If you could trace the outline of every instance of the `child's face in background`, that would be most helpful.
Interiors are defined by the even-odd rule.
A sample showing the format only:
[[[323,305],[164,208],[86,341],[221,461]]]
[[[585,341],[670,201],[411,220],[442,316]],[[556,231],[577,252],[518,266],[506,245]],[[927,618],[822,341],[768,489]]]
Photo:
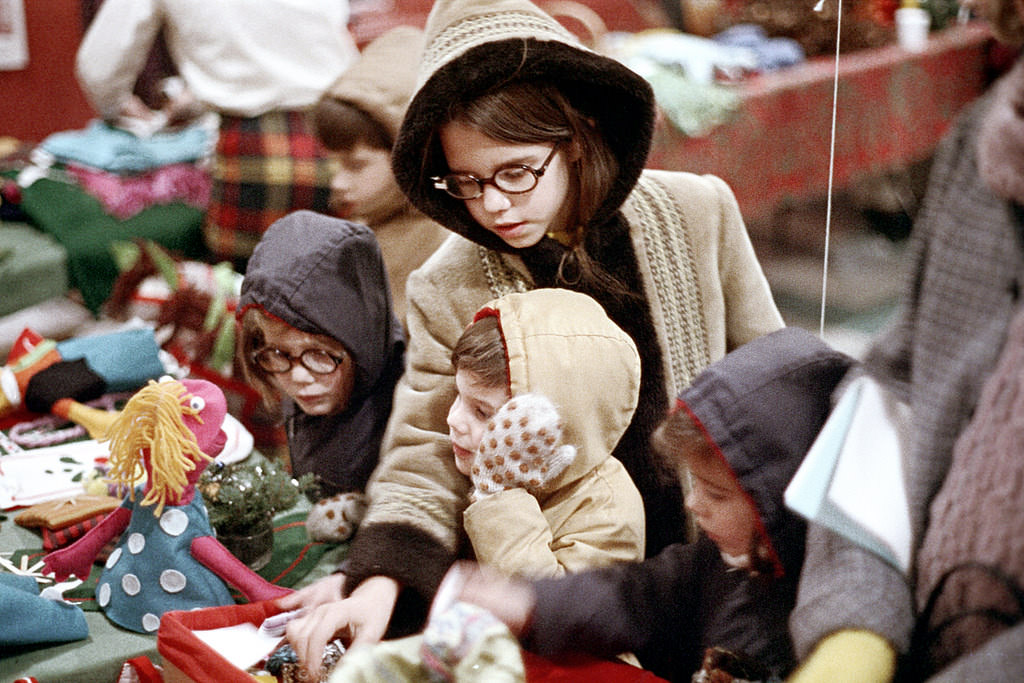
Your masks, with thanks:
[[[362,142],[351,149],[331,153],[331,157],[338,165],[331,181],[330,207],[333,211],[343,218],[357,220],[371,225],[393,213],[404,200],[392,172],[390,150],[373,147]]]
[[[719,457],[692,457],[685,460],[692,477],[693,488],[691,493],[686,496],[685,505],[705,533],[724,553],[734,556],[749,554],[757,527],[757,514],[750,500],[741,488],[726,464]]]
[[[457,396],[449,410],[447,421],[457,469],[464,475],[469,476],[471,466],[489,420],[511,396],[505,385],[495,386],[483,383],[477,375],[467,370],[457,370],[455,377]]]
[[[354,383],[355,370],[353,361],[342,345],[329,337],[307,333],[275,321],[269,321],[273,324],[264,326],[264,348],[274,348],[292,357],[292,369],[277,373],[266,373],[270,381],[278,390],[292,398],[303,412],[310,415],[319,416],[334,414],[342,411],[348,407]],[[311,372],[297,358],[307,349],[318,349],[343,359],[333,372],[322,374]]]
[[[521,248],[535,245],[549,232],[563,231],[569,191],[569,177],[565,151],[558,149],[533,190],[520,194],[508,194],[487,183],[480,197],[464,201],[470,214],[482,227],[496,235],[512,247]],[[456,121],[444,125],[440,131],[440,141],[451,173],[469,174],[481,179],[491,178],[497,170],[511,165],[524,164],[538,170],[552,151],[553,143],[521,144],[507,143],[491,138],[472,126]]]

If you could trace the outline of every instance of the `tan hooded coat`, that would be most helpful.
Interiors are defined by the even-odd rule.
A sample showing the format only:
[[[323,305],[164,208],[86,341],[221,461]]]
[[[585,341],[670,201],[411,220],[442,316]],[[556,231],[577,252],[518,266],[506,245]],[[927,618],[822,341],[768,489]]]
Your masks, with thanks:
[[[481,305],[506,294],[551,285],[550,255],[562,248],[546,237],[535,248],[513,249],[472,220],[464,204],[434,189],[430,177],[446,170],[426,167],[424,154],[438,121],[452,98],[468,96],[516,76],[546,80],[574,95],[576,105],[597,121],[619,163],[619,176],[597,214],[583,230],[588,246],[605,267],[625,276],[638,295],[636,303],[605,311],[636,343],[647,384],[642,386],[637,411],[614,453],[632,475],[647,508],[647,552],[653,548],[652,523],[663,538],[682,537],[682,510],[654,473],[658,466],[648,446],[649,435],[674,398],[707,364],[783,323],[752,247],[732,192],[720,178],[644,169],[654,118],[653,94],[642,78],[614,61],[586,50],[552,19],[525,0],[437,0],[427,23],[423,70],[394,150],[393,165],[399,184],[419,208],[455,233],[409,279],[407,370],[398,385],[379,465],[369,485],[370,508],[346,559],[347,591],[370,575],[389,575],[428,601],[459,547],[460,516],[466,505],[467,482],[453,466],[445,418],[455,394],[450,355],[455,342]],[[595,399],[606,387],[589,381],[578,390]]]
[[[325,96],[353,105],[372,118],[388,132],[392,140],[396,140],[407,105],[414,89],[424,38],[422,29],[409,26],[399,26],[381,35],[364,48],[358,61],[332,84]],[[404,323],[406,312],[406,282],[410,273],[422,264],[447,236],[447,230],[415,209],[396,185],[389,188],[392,196],[384,212],[360,217],[374,232],[381,249],[389,279],[396,314]]]
[[[510,574],[539,578],[556,576],[618,561],[638,561],[644,557],[644,523],[643,500],[623,465],[610,454],[631,420],[636,405],[640,378],[640,360],[632,340],[610,320],[599,305],[588,296],[562,289],[540,289],[522,294],[512,294],[488,304],[498,315],[507,351],[512,396],[528,393],[542,394],[554,402],[564,423],[563,442],[577,447],[576,459],[536,497],[520,487],[498,492],[470,504],[464,514],[465,527],[478,560]],[[603,389],[598,392],[589,390],[596,385]]]

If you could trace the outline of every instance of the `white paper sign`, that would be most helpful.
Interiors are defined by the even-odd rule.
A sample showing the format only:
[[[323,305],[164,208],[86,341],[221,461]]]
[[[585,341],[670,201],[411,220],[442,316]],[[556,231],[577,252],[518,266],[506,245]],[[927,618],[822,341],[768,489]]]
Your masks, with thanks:
[[[906,448],[902,426],[907,421],[906,408],[892,400],[873,379],[865,375],[852,381],[836,405],[785,492],[785,503],[791,510],[852,540],[906,572],[910,564],[911,540],[909,513],[904,481],[901,452]]]

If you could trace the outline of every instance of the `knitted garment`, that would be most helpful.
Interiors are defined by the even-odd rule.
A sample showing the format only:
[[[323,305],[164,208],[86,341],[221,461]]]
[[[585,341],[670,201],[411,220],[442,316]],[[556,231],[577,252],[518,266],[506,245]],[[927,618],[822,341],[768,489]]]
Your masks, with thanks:
[[[863,359],[868,370],[898,396],[911,402],[913,414],[911,445],[904,459],[904,472],[915,543],[923,539],[929,505],[945,479],[957,437],[967,425],[986,379],[996,362],[1024,290],[1024,253],[1021,248],[1021,224],[1010,203],[994,194],[979,175],[977,161],[978,133],[997,92],[991,89],[963,113],[937,149],[924,202],[916,218],[907,253],[907,273],[900,306],[888,330],[875,340]],[[913,589],[899,570],[812,524],[808,534],[808,553],[801,575],[801,596],[790,623],[799,656],[805,657],[822,638],[844,628],[866,629],[883,636],[900,651],[907,650],[914,623]]]
[[[679,208],[665,187],[653,180],[642,177],[631,199],[639,218],[640,234],[643,239],[636,246],[638,256],[646,253],[647,259],[640,258],[650,267],[650,280],[655,286],[649,296],[657,296],[662,320],[655,322],[669,356],[665,358],[666,372],[677,392],[688,386],[700,371],[710,363],[706,323],[696,272],[696,260],[689,238],[690,232],[685,227]]]
[[[985,384],[975,414],[954,447],[952,465],[944,483],[932,503],[930,523],[918,557],[917,603],[925,609],[920,626],[931,642],[928,657],[936,668],[974,649],[1002,630],[1006,626],[991,618],[963,616],[970,610],[993,608],[1008,614],[1010,622],[1024,618],[1024,517],[1024,459],[1020,456],[1024,437],[1024,307],[1013,319],[1001,357]],[[937,628],[945,619],[961,616],[946,629]],[[934,609],[929,615],[928,600],[934,599]],[[952,572],[944,584],[940,583],[945,573]]]
[[[552,402],[542,394],[523,394],[512,398],[499,409],[488,423],[472,466],[471,475],[477,499],[510,488],[524,488],[535,495],[540,492],[576,458],[576,447],[561,443],[563,428],[560,415]]]
[[[1014,68],[996,85],[993,103],[985,118],[979,135],[977,151],[979,173],[987,185],[998,196],[1024,204],[1024,148],[1024,62],[1018,61]]]

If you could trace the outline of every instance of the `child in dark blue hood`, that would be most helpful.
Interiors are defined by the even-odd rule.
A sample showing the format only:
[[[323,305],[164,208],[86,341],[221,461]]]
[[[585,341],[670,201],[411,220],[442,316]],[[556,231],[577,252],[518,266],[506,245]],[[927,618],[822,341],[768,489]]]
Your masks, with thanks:
[[[242,285],[237,317],[241,323],[240,346],[242,373],[270,404],[283,399],[292,472],[297,476],[312,472],[317,477],[324,499],[313,508],[306,526],[315,539],[341,541],[350,537],[365,508],[363,490],[378,460],[380,443],[390,411],[393,388],[402,372],[405,346],[404,332],[393,311],[386,271],[374,233],[363,225],[307,211],[297,211],[271,224],[252,255]]]
[[[783,506],[783,493],[829,413],[831,394],[854,361],[807,331],[786,327],[747,343],[705,369],[679,396],[675,407],[653,435],[654,448],[693,485],[686,504],[703,532],[694,543],[672,545],[643,563],[626,564],[528,584],[511,584],[463,566],[449,575],[452,582],[465,581],[458,599],[487,607],[510,626],[528,648],[544,655],[581,651],[605,657],[624,651],[635,651],[644,667],[670,680],[689,682],[698,670],[719,668],[721,659],[743,668],[736,677],[751,680],[780,679],[796,664],[787,628],[804,551],[805,524]]]

